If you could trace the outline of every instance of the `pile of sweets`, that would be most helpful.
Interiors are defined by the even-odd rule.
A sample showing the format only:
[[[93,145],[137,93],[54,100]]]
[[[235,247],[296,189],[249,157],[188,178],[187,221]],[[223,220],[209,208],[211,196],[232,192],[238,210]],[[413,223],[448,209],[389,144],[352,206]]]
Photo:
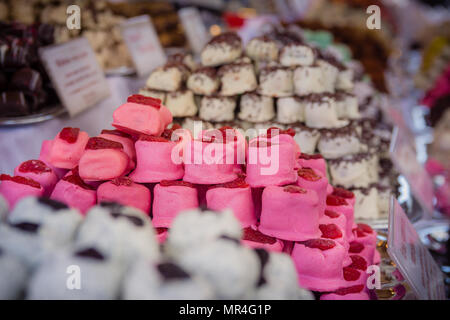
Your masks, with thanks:
[[[0,22],[0,118],[23,116],[41,111],[44,107],[58,102],[57,96],[53,89],[50,81],[38,56],[38,51],[40,47],[49,45],[53,43],[53,27],[50,25],[42,24],[30,26],[17,23],[8,23]]]
[[[366,269],[380,260],[376,246],[376,233],[368,225],[354,223],[355,196],[351,191],[331,186],[326,176],[327,167],[324,158],[305,157],[293,137],[293,130],[281,131],[274,127],[248,142],[238,130],[226,127],[216,130],[203,131],[198,139],[193,139],[188,130],[173,126],[167,129],[172,120],[170,113],[160,100],[133,94],[113,114],[113,125],[118,130],[105,130],[96,138],[76,128],[64,128],[52,141],[44,141],[39,159],[26,161],[17,167],[13,176],[4,174],[0,176],[0,190],[12,212],[7,217],[10,226],[4,225],[12,234],[25,232],[26,236],[0,238],[0,246],[11,244],[11,252],[22,246],[10,243],[27,241],[29,232],[39,231],[58,238],[57,244],[68,243],[75,229],[73,220],[80,218],[67,218],[72,222],[48,222],[53,229],[40,228],[39,223],[13,219],[17,209],[18,215],[32,213],[32,217],[40,218],[33,209],[21,209],[21,199],[30,196],[49,196],[51,202],[59,201],[87,216],[76,238],[82,245],[74,255],[102,257],[113,249],[119,250],[118,255],[134,256],[141,249],[152,255],[146,240],[136,238],[149,236],[128,225],[129,234],[107,221],[129,221],[135,226],[154,225],[159,241],[166,242],[168,254],[190,272],[197,272],[214,283],[218,297],[231,298],[243,297],[248,284],[253,284],[256,274],[242,276],[241,272],[257,260],[241,256],[229,241],[212,242],[208,240],[224,234],[229,238],[241,237],[244,247],[262,248],[272,252],[282,252],[291,255],[300,286],[321,293],[321,299],[369,299]],[[52,247],[46,243],[31,241],[33,247],[24,246],[24,257],[35,266]],[[228,220],[225,216],[195,211],[200,206],[216,211],[230,210],[236,219],[233,226],[221,226],[220,219]],[[242,262],[242,270],[233,270],[231,262],[222,262],[225,251]],[[124,211],[116,208],[102,209],[103,202],[116,203],[130,207]],[[47,273],[43,271],[44,280],[38,277],[39,289],[30,290],[38,295],[43,282],[47,283]],[[120,237],[105,235],[109,228],[120,231]],[[191,237],[199,246],[198,250],[189,251]],[[130,297],[139,297],[138,292],[141,287],[131,289]],[[189,215],[179,215],[185,210],[195,210]],[[143,216],[139,220],[130,212],[138,212]],[[112,270],[108,277],[121,277]],[[220,266],[221,274],[213,273]],[[222,261],[210,265],[208,261]],[[233,273],[226,277],[224,271]],[[136,280],[136,287],[143,282]]]
[[[104,202],[89,209],[85,217],[80,212],[61,203],[47,198],[25,197],[7,214],[4,200],[0,197],[0,212],[2,216],[0,223],[0,299],[205,299],[288,299],[313,300],[312,293],[300,287],[295,267],[291,258],[285,253],[271,252],[263,248],[252,249],[242,244],[242,227],[230,211],[218,212],[193,210],[182,213],[176,218],[165,245],[161,249],[157,239],[162,237],[156,232],[148,215],[137,209],[110,202]]]
[[[367,220],[386,218],[388,213],[388,199],[393,192],[396,179],[388,154],[392,128],[380,120],[379,100],[375,97],[375,90],[368,83],[361,81],[353,83],[353,70],[339,61],[333,56],[304,41],[298,29],[272,32],[250,40],[244,50],[240,37],[234,33],[224,33],[215,37],[206,45],[201,54],[201,66],[194,65],[190,56],[170,57],[166,65],[159,67],[149,76],[145,88],[141,89],[140,94],[161,99],[181,126],[193,132],[197,120],[206,129],[228,126],[244,129],[292,128],[295,132],[294,139],[305,154],[320,153],[328,162],[328,176],[332,184],[353,190],[356,195],[355,215],[358,219]]]
[[[142,15],[149,15],[163,47],[183,47],[185,43],[184,32],[173,4],[167,1],[132,1],[80,0],[74,0],[69,3],[65,0],[0,0],[0,21],[10,21],[23,23],[29,25],[39,22],[54,26],[55,43],[63,43],[80,36],[86,37],[89,41],[96,54],[100,66],[105,70],[109,70],[124,67],[133,67],[132,60],[121,34],[120,25],[125,19]],[[67,15],[66,10],[70,4],[79,6],[81,15],[81,28],[69,30],[66,25]]]

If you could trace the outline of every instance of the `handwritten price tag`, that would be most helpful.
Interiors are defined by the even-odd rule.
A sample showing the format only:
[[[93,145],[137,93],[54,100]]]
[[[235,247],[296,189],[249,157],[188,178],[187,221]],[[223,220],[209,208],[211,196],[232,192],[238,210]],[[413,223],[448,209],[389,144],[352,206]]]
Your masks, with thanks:
[[[200,54],[203,48],[209,40],[209,35],[206,30],[205,26],[202,20],[199,12],[197,8],[190,7],[179,10],[179,16],[186,33],[190,46],[194,53]]]
[[[83,38],[79,38],[63,44],[40,48],[39,52],[41,59],[64,106],[68,111],[71,117],[96,104],[110,95],[109,86],[100,67],[97,62],[95,54],[87,39]]]
[[[441,271],[426,247],[422,243],[414,227],[411,223],[400,205],[393,196],[391,199],[389,222],[388,247],[388,254],[396,264],[402,274],[408,282],[417,297],[422,300],[445,300],[445,295],[443,275]]]
[[[125,43],[126,44],[131,56],[137,72],[140,77],[148,75],[155,67],[162,65],[166,62],[166,57],[154,27],[149,16],[143,15],[144,16],[139,16],[128,19],[122,23],[121,28],[122,35]]]

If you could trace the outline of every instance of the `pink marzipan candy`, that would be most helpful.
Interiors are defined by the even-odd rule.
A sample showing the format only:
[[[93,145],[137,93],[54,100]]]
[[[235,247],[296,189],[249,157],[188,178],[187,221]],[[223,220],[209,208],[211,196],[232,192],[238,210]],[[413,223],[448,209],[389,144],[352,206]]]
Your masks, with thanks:
[[[129,158],[123,150],[122,144],[117,142],[98,137],[94,137],[89,139],[88,143],[84,152],[79,162],[79,174],[82,179],[86,181],[102,181],[109,180],[123,176],[129,167]]]
[[[319,154],[310,155],[308,154],[302,153],[297,161],[298,165],[298,168],[308,167],[320,171],[322,175],[326,177],[327,175],[327,167],[325,159]]]
[[[40,184],[40,183],[29,178],[20,176],[11,176],[4,174],[0,174],[0,193],[7,201],[10,209],[13,209],[16,203],[20,200],[24,198],[29,196],[33,196],[38,197],[43,196],[44,192],[44,188]]]
[[[322,217],[324,214],[326,203],[327,191],[328,181],[326,177],[322,175],[319,171],[311,168],[301,168],[297,171],[298,175],[297,185],[305,189],[313,190],[317,193],[319,201],[318,203],[320,216]]]
[[[40,160],[28,160],[16,167],[14,171],[14,175],[26,177],[31,179],[39,183],[44,189],[44,196],[49,196],[53,190],[58,180],[58,179],[53,170],[42,161]]]
[[[307,241],[295,243],[291,256],[294,262],[297,272],[299,280],[299,285],[313,291],[328,292],[336,290],[342,287],[343,267],[343,263],[347,253],[344,247],[335,241],[328,239],[312,239]]]
[[[129,175],[134,181],[140,183],[152,183],[159,182],[163,180],[175,180],[183,178],[184,172],[182,162],[179,158],[179,155],[174,156],[178,147],[177,143],[161,137],[141,136],[139,140],[135,143],[137,159],[137,165],[135,170]]]
[[[78,173],[78,168],[72,170],[57,183],[52,193],[50,198],[64,203],[70,207],[77,208],[84,214],[93,206],[96,204],[97,197],[96,196],[96,190],[92,187],[86,184],[80,177]]]
[[[225,143],[231,145],[233,149],[233,158],[232,160],[236,167],[235,170],[238,172],[242,172],[241,166],[245,164],[246,152],[248,147],[247,142],[245,138],[240,131],[227,126],[225,126],[218,129],[204,130],[200,132],[199,140],[206,141],[211,141],[213,140],[219,143]]]
[[[129,162],[129,166],[128,171],[130,171],[134,169],[136,164],[136,153],[134,145],[134,142],[130,136],[117,130],[102,130],[102,133],[98,136],[100,137],[109,140],[117,142],[122,144],[123,148],[123,150],[128,156],[130,160]]]
[[[284,248],[284,241],[265,235],[257,230],[253,227],[248,227],[243,230],[243,236],[241,241],[243,245],[254,249],[261,248],[265,249],[268,251],[278,252],[282,252]]]
[[[344,198],[332,195],[328,195],[326,199],[326,210],[338,212],[344,214],[346,218],[347,227],[346,228],[347,240],[351,241],[355,238],[352,231],[354,222],[354,207],[349,204]]]
[[[68,171],[68,169],[58,168],[54,166],[49,162],[51,149],[53,144],[53,140],[44,140],[42,143],[39,158],[39,160],[43,161],[45,164],[51,168],[59,180],[60,179],[66,175]]]
[[[105,202],[116,202],[121,204],[139,209],[147,214],[150,212],[151,198],[150,190],[144,186],[134,182],[128,177],[120,177],[108,182],[101,184],[97,190],[97,199],[98,203]]]
[[[182,181],[162,181],[161,183],[156,185],[154,189],[153,216],[153,225],[156,227],[163,227],[167,228],[170,227],[173,220],[181,211],[197,208],[199,204],[198,203],[197,191],[192,184]]]
[[[183,155],[183,160],[185,169],[185,173],[183,180],[191,183],[200,184],[217,184],[230,182],[234,180],[238,177],[236,170],[236,165],[234,161],[234,147],[232,144],[228,144],[213,142],[206,142],[199,140],[192,140],[186,144]]]
[[[353,207],[354,207],[356,200],[356,198],[353,192],[350,191],[342,188],[336,187],[334,187],[332,192],[331,194],[345,199],[348,204]]]
[[[320,224],[335,224],[339,227],[343,234],[345,240],[348,241],[347,230],[347,224],[345,215],[341,213],[329,210],[325,210],[324,215],[319,219]]]
[[[291,128],[285,129],[287,130],[281,130],[280,128],[274,127],[270,127],[272,128],[268,128],[266,134],[259,137],[259,139],[267,139],[267,140],[272,142],[273,143],[289,143],[293,145],[294,147],[295,153],[295,157],[296,159],[300,157],[301,153],[301,151],[300,147],[297,143],[294,138],[295,134],[295,130]]]
[[[246,181],[252,188],[257,187],[263,187],[277,185],[283,185],[297,182],[297,174],[294,169],[296,164],[295,157],[295,149],[293,144],[284,142],[277,144],[269,141],[259,140],[256,138],[250,141],[248,150],[246,172],[247,176]]]
[[[215,186],[209,189],[206,194],[207,207],[212,210],[217,211],[221,211],[225,209],[231,209],[236,217],[240,222],[243,228],[255,225],[257,220],[252,198],[252,192],[250,186],[245,183],[244,179],[237,179],[236,181]]]
[[[115,110],[113,114],[113,126],[122,131],[132,134],[142,134],[159,136],[163,132],[167,125],[172,122],[172,116],[169,110],[165,106],[161,105],[159,100],[159,105],[151,103],[146,104],[146,102],[130,98],[140,95],[134,95],[128,98],[128,102],[122,105]]]
[[[53,141],[50,152],[49,157],[49,163],[58,168],[68,169],[72,169],[76,167],[84,151],[86,145],[89,139],[88,133],[84,132],[77,128],[66,127],[57,135]]]
[[[319,224],[318,197],[315,191],[303,189],[298,186],[292,185],[284,187],[270,186],[265,188],[262,195],[262,209],[260,221],[259,231],[270,236],[285,240],[300,241],[320,237]]]

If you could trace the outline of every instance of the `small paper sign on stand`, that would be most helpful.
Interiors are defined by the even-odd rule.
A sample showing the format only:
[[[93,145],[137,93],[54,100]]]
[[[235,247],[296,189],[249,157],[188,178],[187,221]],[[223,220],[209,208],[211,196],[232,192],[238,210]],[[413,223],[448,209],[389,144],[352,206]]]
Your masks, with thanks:
[[[389,255],[396,264],[402,274],[414,292],[417,298],[423,300],[445,300],[444,279],[441,271],[426,247],[422,243],[414,227],[411,223],[397,200],[392,195],[391,200],[389,222],[388,245],[387,251]]]
[[[147,15],[142,15],[125,20],[121,26],[121,30],[124,41],[129,51],[138,75],[140,77],[147,76],[155,67],[162,65],[166,62],[166,57],[154,27],[149,16]]]
[[[431,219],[434,211],[434,203],[433,182],[423,166],[419,162],[417,159],[417,153],[411,135],[408,130],[397,126],[394,130],[390,147],[390,156],[396,168],[407,180],[413,195],[417,200],[426,214],[425,218]]]
[[[206,44],[209,40],[210,36],[206,29],[198,9],[193,7],[189,7],[181,9],[178,13],[184,29],[188,39],[189,44],[191,48],[195,54],[200,54],[202,50]]]
[[[110,95],[110,89],[103,72],[98,63],[94,52],[87,39],[82,37],[62,44],[44,47],[39,49],[39,55],[63,105],[67,110],[71,117],[93,106]]]

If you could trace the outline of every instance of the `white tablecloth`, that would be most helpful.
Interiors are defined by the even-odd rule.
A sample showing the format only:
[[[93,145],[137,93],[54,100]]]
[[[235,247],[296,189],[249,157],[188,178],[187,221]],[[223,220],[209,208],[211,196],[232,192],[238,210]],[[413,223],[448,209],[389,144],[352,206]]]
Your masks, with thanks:
[[[59,131],[64,127],[77,127],[86,132],[91,136],[99,135],[101,130],[111,128],[112,114],[115,109],[126,101],[127,96],[133,93],[137,93],[140,87],[144,85],[146,79],[141,79],[126,77],[111,77],[106,79],[109,82],[111,90],[111,96],[95,106],[72,118],[64,116],[44,122],[32,125],[9,127],[0,127],[0,173],[12,174],[15,167],[22,162],[28,160],[38,158],[42,141],[54,138]]]

